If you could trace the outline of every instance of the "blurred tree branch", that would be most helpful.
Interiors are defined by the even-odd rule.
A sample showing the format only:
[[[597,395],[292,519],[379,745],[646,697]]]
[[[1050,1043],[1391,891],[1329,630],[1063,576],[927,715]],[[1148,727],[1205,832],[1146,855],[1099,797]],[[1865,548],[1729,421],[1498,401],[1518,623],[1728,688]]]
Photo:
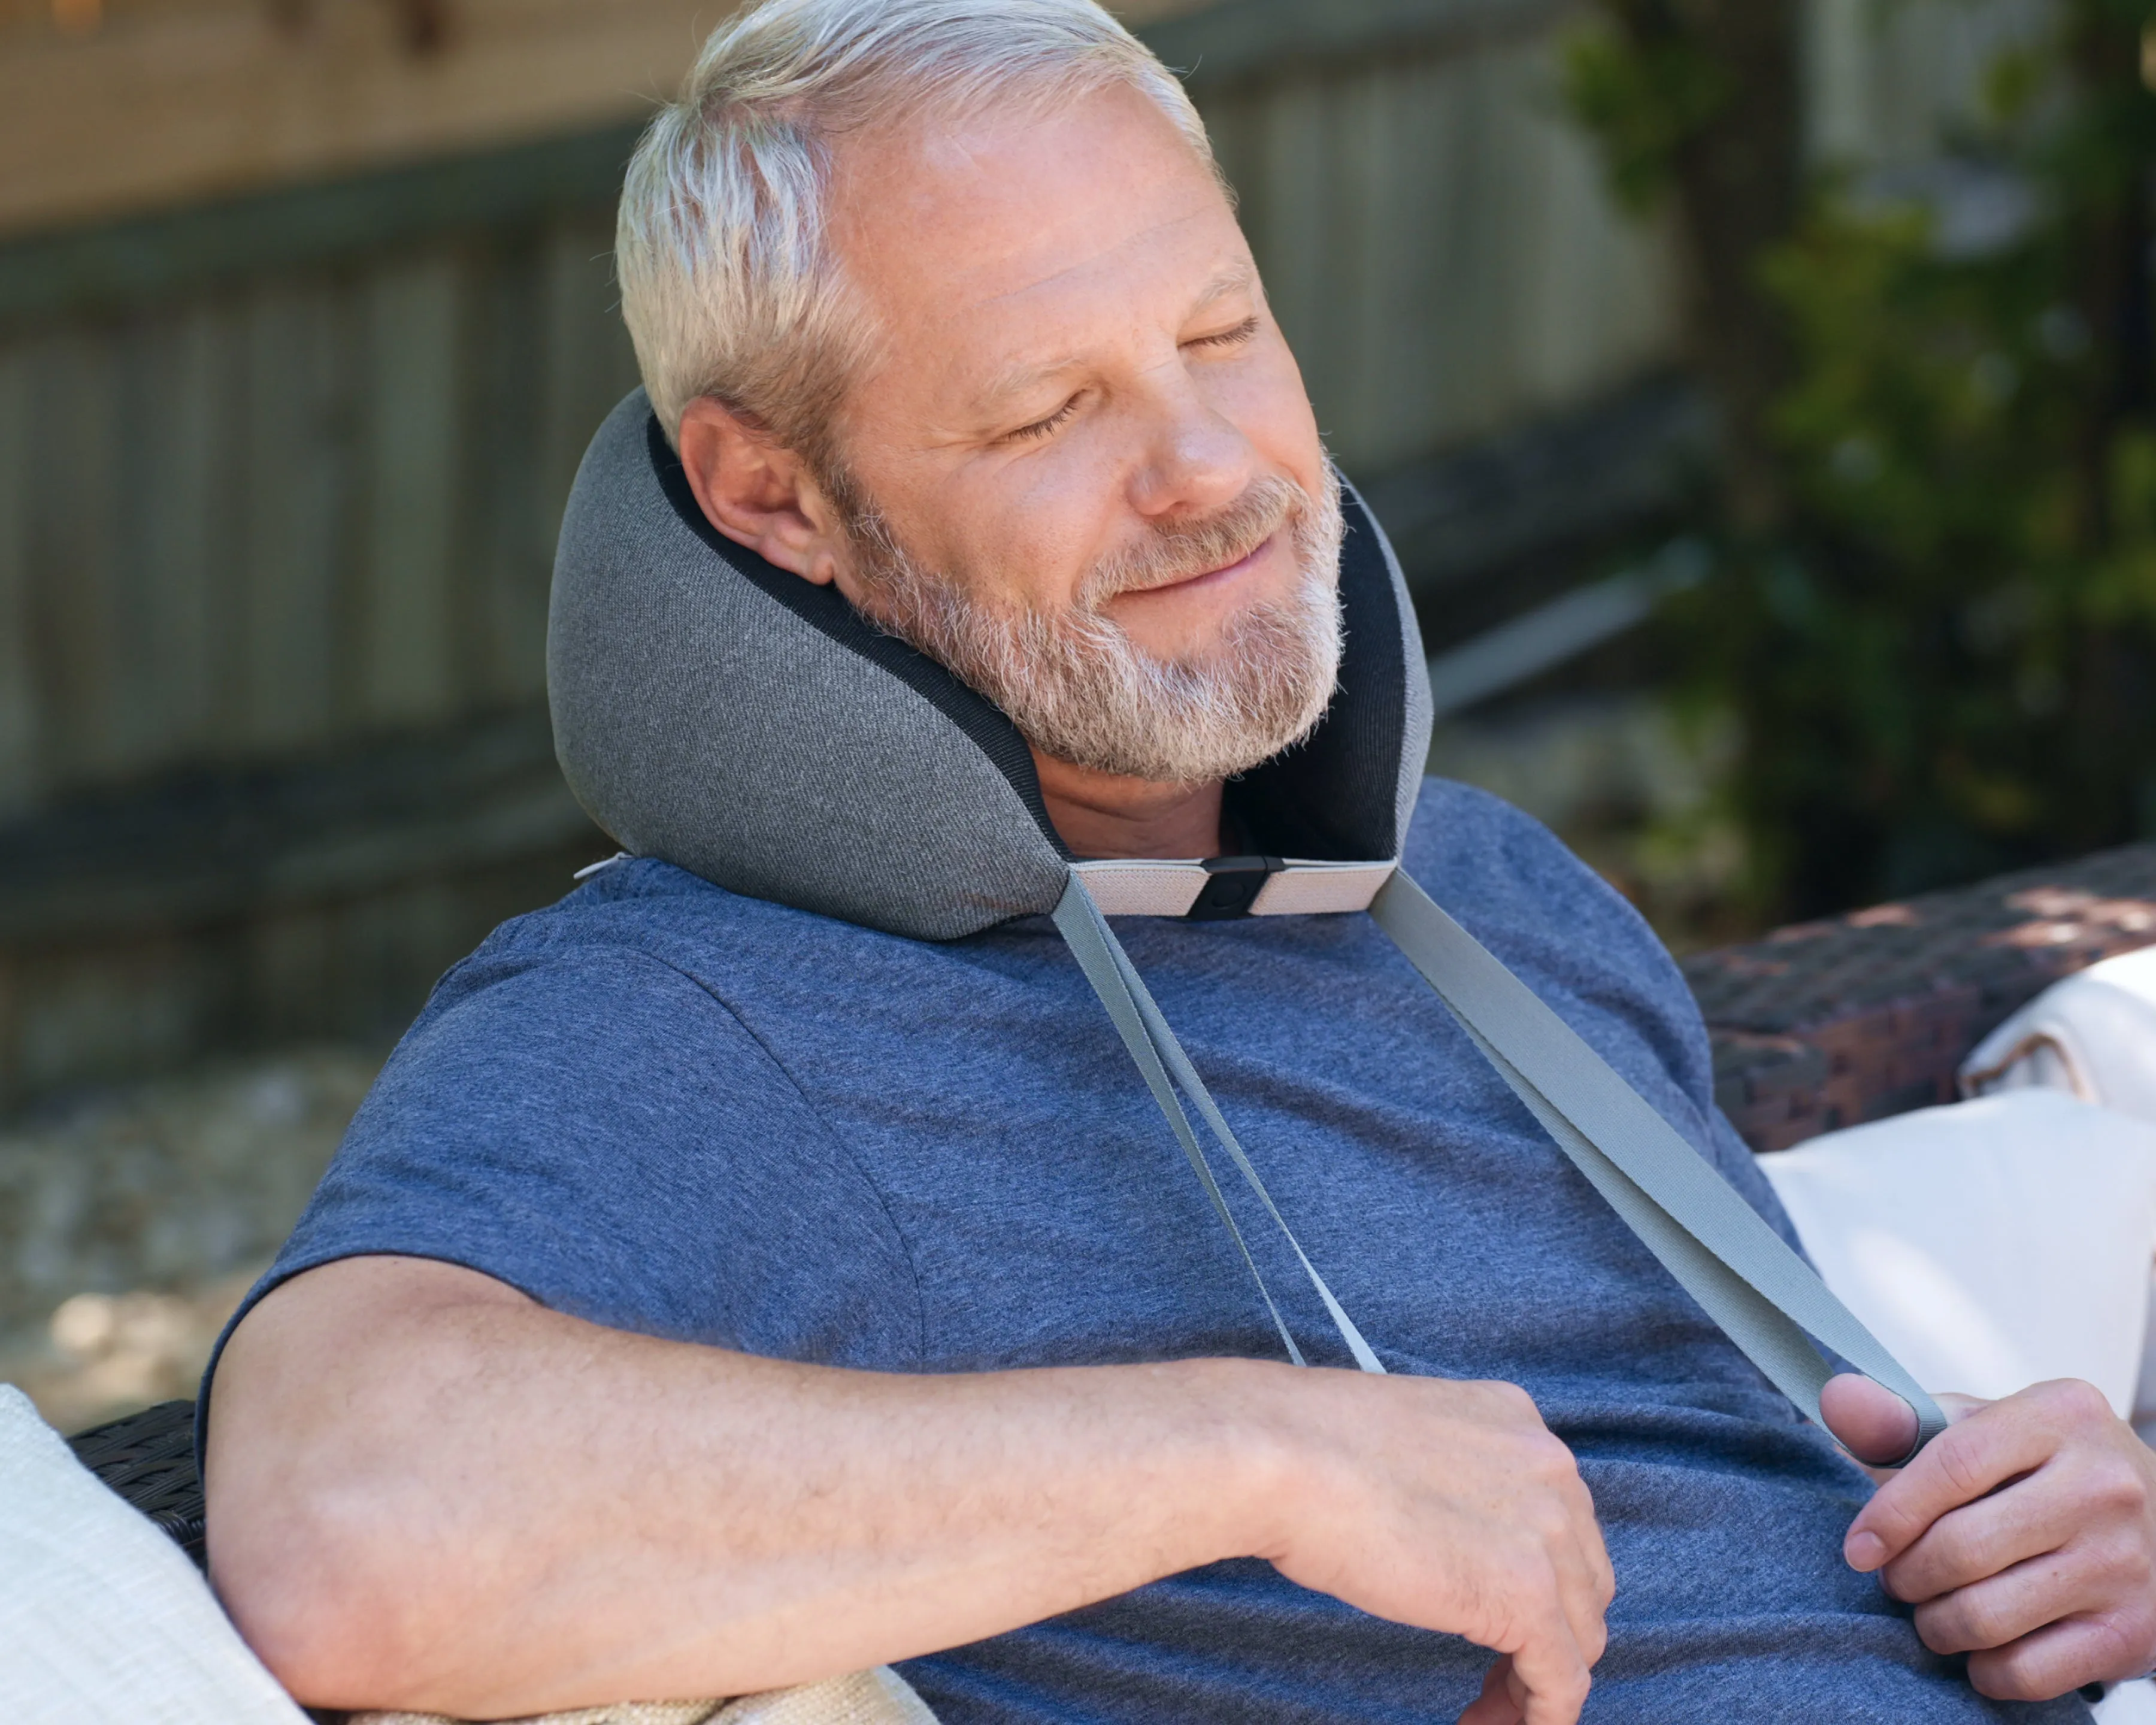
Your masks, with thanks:
[[[1787,490],[1765,428],[1774,402],[1789,379],[1789,356],[1782,314],[1760,290],[1758,260],[1789,233],[1799,213],[1803,175],[1798,0],[1597,0],[1606,30],[1573,39],[1566,72],[1573,107],[1602,141],[1620,198],[1642,213],[1672,200],[1685,278],[1686,341],[1696,368],[1719,407],[1723,428],[1727,508],[1732,526],[1748,536],[1774,531],[1786,518]]]
[[[1596,0],[1596,23],[1568,44],[1568,100],[1599,144],[1614,193],[1635,211],[1667,208],[1683,259],[1691,357],[1722,419],[1716,577],[1672,603],[1668,619],[1690,702],[1737,719],[1745,742],[1723,798],[1747,839],[1756,914],[1808,916],[2156,831],[2156,338],[2151,331],[2151,163],[2156,163],[2156,103],[2145,83],[2150,0],[2056,0],[2046,34],[2002,55],[1990,73],[1984,121],[1939,145],[1933,192],[1895,191],[1845,163],[1812,171],[1804,161],[1797,0]],[[1949,236],[1953,184],[2020,211],[1979,243]]]

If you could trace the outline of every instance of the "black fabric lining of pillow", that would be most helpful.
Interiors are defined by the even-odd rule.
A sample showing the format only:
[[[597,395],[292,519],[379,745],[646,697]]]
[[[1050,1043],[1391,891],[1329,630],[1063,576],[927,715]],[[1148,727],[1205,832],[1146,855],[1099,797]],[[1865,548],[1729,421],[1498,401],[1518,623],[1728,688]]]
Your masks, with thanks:
[[[1327,860],[1373,860],[1396,858],[1406,835],[1397,831],[1396,796],[1407,701],[1406,671],[1390,571],[1371,516],[1351,490],[1342,498],[1347,526],[1339,570],[1346,639],[1337,683],[1327,713],[1310,737],[1228,784],[1229,807],[1255,836],[1264,854]]]

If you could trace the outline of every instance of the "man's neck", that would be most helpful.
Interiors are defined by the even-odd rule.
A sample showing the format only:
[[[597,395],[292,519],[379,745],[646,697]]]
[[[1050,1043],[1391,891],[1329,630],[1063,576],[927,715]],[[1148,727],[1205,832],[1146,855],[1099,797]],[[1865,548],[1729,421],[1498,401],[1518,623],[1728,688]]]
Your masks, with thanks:
[[[1222,784],[1218,780],[1195,784],[1163,783],[1122,777],[1072,764],[1034,752],[1043,798],[1055,829],[1072,852],[1082,858],[1210,858],[1221,853]]]

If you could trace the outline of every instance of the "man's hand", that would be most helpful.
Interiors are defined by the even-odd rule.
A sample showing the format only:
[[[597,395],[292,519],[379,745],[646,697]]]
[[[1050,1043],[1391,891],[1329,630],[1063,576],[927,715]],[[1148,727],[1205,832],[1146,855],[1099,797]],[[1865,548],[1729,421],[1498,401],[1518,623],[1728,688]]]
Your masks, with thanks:
[[[1994,1403],[1959,1396],[1939,1398],[1951,1425],[1881,1489],[1853,1522],[1844,1544],[1846,1558],[1860,1572],[1880,1571],[1889,1594],[1916,1605],[1915,1623],[1923,1643],[1938,1653],[1969,1653],[1969,1680],[1982,1694],[2006,1700],[2046,1700],[2088,1683],[2139,1676],[2156,1661],[2156,1456],[2088,1384],[2066,1379],[2042,1384]],[[1870,1380],[1845,1375],[1828,1384],[1821,1405],[1830,1426],[1861,1461],[1898,1453],[1914,1430],[1906,1404]]]
[[[1295,1410],[1296,1421],[1311,1420],[1277,1545],[1264,1552],[1288,1578],[1393,1620],[1459,1635],[1500,1653],[1480,1697],[1462,1717],[1462,1725],[1568,1725],[1577,1718],[1605,1640],[1604,1617],[1615,1584],[1588,1491],[1569,1450],[1546,1429],[1530,1397],[1512,1384],[1324,1374],[1305,1380],[1316,1396]]]

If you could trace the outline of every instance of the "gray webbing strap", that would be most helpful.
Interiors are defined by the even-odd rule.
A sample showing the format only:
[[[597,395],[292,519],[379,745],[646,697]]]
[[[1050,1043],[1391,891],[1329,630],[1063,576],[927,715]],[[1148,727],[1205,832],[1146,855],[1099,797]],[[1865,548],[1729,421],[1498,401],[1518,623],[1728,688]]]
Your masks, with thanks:
[[[1372,902],[1369,913],[1425,979],[1482,1053],[1611,1207],[1738,1348],[1806,1414],[1819,1420],[1819,1392],[1833,1372],[1805,1332],[1910,1403],[1919,1425],[1910,1457],[1945,1425],[1933,1400],[1733,1188],[1542,1000],[1402,872],[1396,871]]]
[[[1381,1373],[1385,1370],[1301,1246],[1078,875],[1074,873],[1053,915],[1055,924],[1106,1010],[1221,1219],[1235,1240],[1293,1362],[1306,1363],[1223,1196],[1169,1078],[1171,1074],[1291,1248],[1358,1365],[1366,1372]]]

